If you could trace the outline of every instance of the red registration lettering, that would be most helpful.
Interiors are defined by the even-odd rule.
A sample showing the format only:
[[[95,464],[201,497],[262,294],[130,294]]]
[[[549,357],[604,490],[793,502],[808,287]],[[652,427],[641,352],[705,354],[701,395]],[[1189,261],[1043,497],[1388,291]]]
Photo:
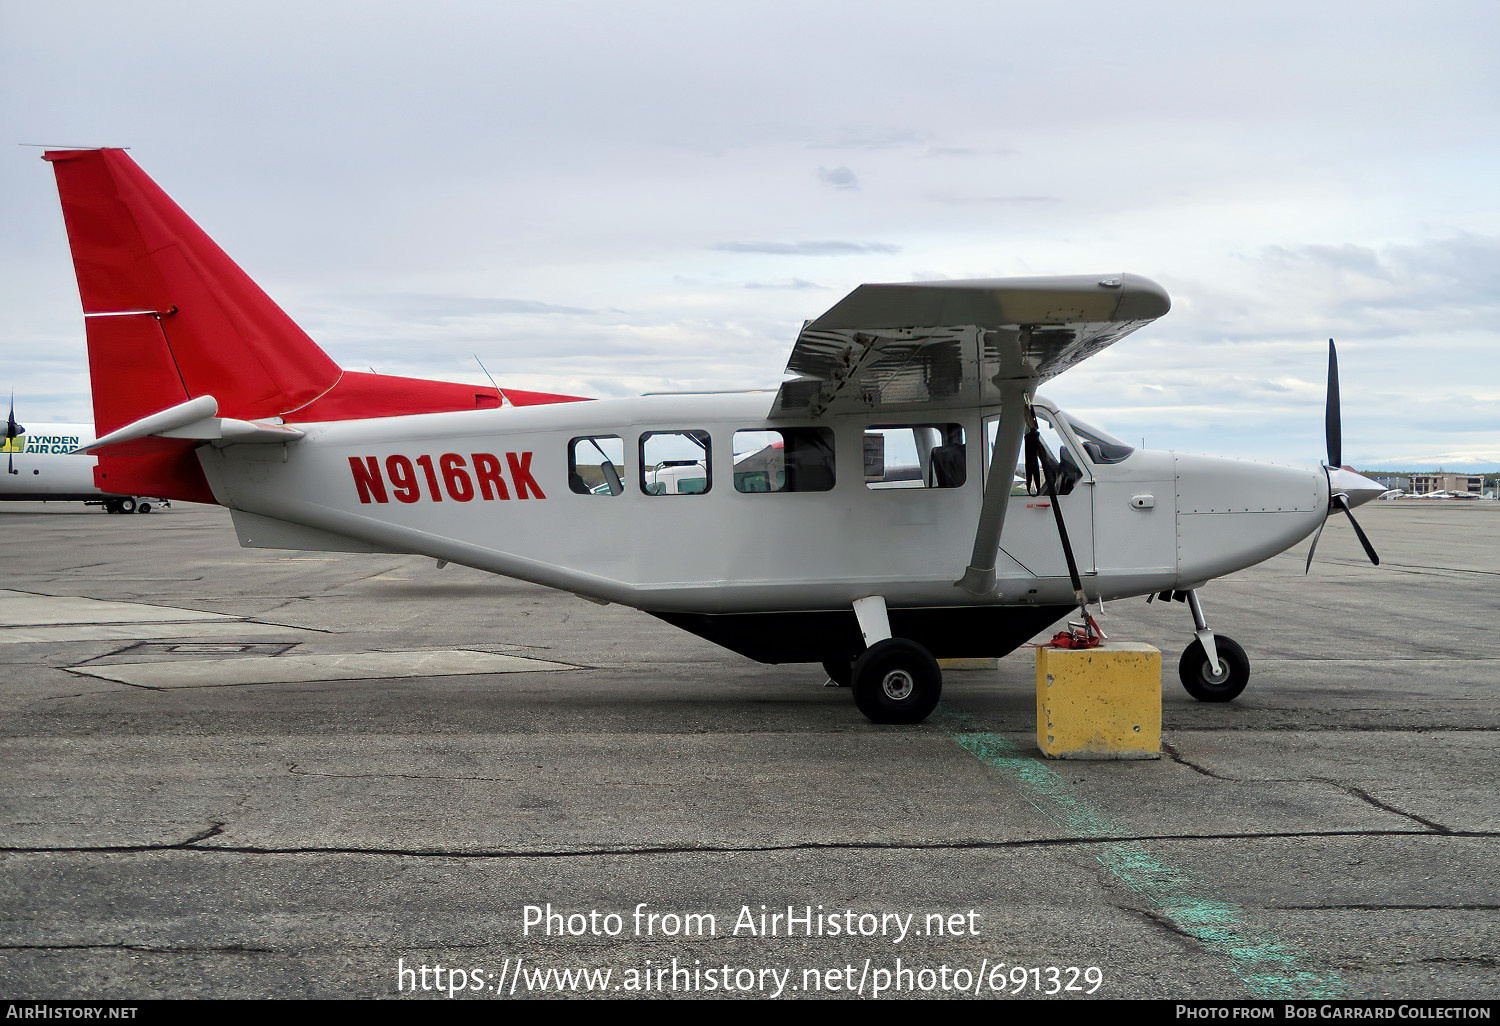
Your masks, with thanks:
[[[528,492],[533,493],[539,498],[545,498],[544,494],[532,476],[529,468],[532,456],[531,452],[518,453],[505,453],[510,472],[511,479],[515,487],[518,498],[523,499],[528,498]]]
[[[381,475],[377,458],[372,456],[362,458],[350,456],[349,462],[360,501],[364,503],[387,503],[388,499],[384,481]]]
[[[403,455],[391,455],[386,459],[386,471],[391,480],[393,490],[397,499],[404,503],[414,503],[421,497],[417,487],[415,470],[410,460]]]
[[[468,458],[456,453],[446,453],[436,458],[426,454],[413,458],[397,454],[385,457],[383,464],[378,456],[347,457],[360,503],[387,503],[392,492],[397,501],[409,504],[422,499],[421,481],[425,478],[429,497],[434,502],[443,500],[445,494],[456,502],[469,502],[478,496],[485,500],[510,500],[514,488],[516,498],[547,498],[531,471],[532,452],[507,452],[504,465],[498,455],[491,453],[471,453]],[[510,482],[506,480],[504,466],[508,466]]]
[[[501,464],[495,455],[487,453],[475,453],[471,456],[475,475],[483,499],[489,500],[496,499],[507,500],[511,497],[501,472]]]
[[[422,455],[416,459],[417,465],[422,468],[428,485],[431,499],[435,502],[441,502],[443,497],[438,485],[437,477],[434,470],[432,457],[428,455]]]
[[[440,457],[439,464],[448,495],[456,501],[465,502],[470,501],[474,495],[474,489],[469,477],[463,457],[457,454],[447,453]]]

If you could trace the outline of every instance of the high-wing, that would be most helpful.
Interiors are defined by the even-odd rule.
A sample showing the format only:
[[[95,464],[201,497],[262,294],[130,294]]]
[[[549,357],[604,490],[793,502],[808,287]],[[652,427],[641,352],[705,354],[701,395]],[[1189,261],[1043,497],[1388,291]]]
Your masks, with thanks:
[[[798,376],[782,384],[772,409],[772,417],[819,417],[825,414],[930,405],[969,406],[998,404],[1003,382],[1025,381],[1027,391],[1169,311],[1170,301],[1164,289],[1146,277],[1124,274],[1105,276],[1058,276],[861,285],[819,318],[805,324],[790,357],[786,372]]]

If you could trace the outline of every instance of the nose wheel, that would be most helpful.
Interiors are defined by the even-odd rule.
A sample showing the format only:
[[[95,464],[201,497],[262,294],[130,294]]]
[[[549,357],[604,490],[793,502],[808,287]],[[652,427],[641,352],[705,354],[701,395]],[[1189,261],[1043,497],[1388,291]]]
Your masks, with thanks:
[[[1179,662],[1179,677],[1186,691],[1197,700],[1205,702],[1228,702],[1237,697],[1247,685],[1249,676],[1249,661],[1242,647],[1230,638],[1216,634],[1208,625],[1196,590],[1182,592],[1163,592],[1159,597],[1186,601],[1192,614],[1197,639],[1185,649]]]
[[[1214,639],[1218,664],[1216,672],[1201,641],[1195,641],[1184,650],[1179,663],[1179,676],[1186,691],[1197,700],[1205,702],[1228,702],[1237,697],[1247,685],[1249,674],[1249,661],[1242,647],[1232,639],[1218,634]]]

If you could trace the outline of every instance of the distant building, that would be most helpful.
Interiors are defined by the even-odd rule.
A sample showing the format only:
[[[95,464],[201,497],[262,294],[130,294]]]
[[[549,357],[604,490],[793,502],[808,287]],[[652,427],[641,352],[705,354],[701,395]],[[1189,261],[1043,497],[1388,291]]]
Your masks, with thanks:
[[[1411,493],[1420,495],[1438,491],[1465,492],[1479,495],[1483,494],[1483,475],[1469,475],[1439,472],[1432,474],[1413,474],[1411,478]]]
[[[1412,491],[1412,478],[1407,475],[1399,475],[1368,473],[1365,476],[1380,484],[1388,490],[1394,489],[1408,492]]]

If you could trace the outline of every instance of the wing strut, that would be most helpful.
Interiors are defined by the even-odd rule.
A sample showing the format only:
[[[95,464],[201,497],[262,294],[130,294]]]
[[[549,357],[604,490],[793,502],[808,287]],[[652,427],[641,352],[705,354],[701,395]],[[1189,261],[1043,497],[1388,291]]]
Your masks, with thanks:
[[[1027,418],[1021,414],[1028,404],[1027,390],[1035,383],[1030,379],[1018,378],[1004,381],[1001,385],[1002,416],[993,449],[970,563],[956,585],[979,597],[989,595],[995,588],[995,568],[1002,532]]]

